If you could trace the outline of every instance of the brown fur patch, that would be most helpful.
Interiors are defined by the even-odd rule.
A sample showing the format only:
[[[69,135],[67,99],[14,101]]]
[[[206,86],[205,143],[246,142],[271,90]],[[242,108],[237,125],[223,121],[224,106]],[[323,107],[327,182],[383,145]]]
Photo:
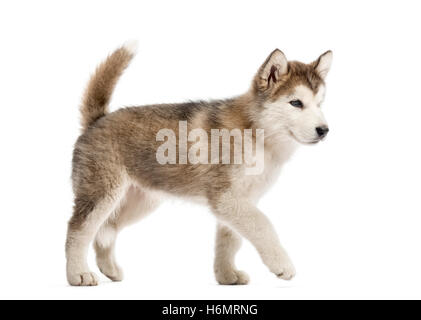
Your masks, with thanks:
[[[271,100],[276,100],[279,96],[287,94],[291,92],[296,86],[301,85],[307,86],[310,89],[316,94],[319,88],[324,82],[322,78],[318,74],[312,64],[308,65],[303,63],[294,61],[288,63],[288,74],[282,78],[274,91],[271,96]]]
[[[296,86],[301,85],[307,86],[310,89],[316,94],[321,84],[324,84],[324,80],[320,76],[315,69],[317,63],[307,64],[294,61],[292,62],[288,62],[288,72],[280,77],[277,81],[273,81],[274,77],[269,77],[274,83],[273,87],[268,85],[262,86],[262,81],[259,76],[259,74],[257,74],[253,82],[252,91],[256,96],[260,96],[264,100],[276,101],[281,95],[289,95]]]

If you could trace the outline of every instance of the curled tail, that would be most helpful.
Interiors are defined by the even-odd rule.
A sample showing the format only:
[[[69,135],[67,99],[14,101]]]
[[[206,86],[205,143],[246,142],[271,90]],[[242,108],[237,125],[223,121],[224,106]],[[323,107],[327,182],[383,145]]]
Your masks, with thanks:
[[[108,105],[117,81],[136,53],[136,43],[128,43],[123,46],[112,53],[102,64],[98,66],[95,72],[92,76],[85,90],[82,103],[80,110],[82,115],[81,122],[83,130],[85,130],[108,112]]]

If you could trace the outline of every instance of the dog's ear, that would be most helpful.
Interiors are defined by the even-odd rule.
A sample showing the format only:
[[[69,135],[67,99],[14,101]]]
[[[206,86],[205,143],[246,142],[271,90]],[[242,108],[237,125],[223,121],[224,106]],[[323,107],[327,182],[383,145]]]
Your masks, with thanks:
[[[325,79],[330,69],[332,63],[333,55],[332,51],[329,50],[320,56],[313,64],[315,69],[322,78]]]
[[[282,51],[276,48],[269,56],[264,63],[260,68],[256,76],[255,81],[256,85],[259,90],[265,90],[271,87],[280,80],[282,76],[288,72],[288,63],[286,58]]]

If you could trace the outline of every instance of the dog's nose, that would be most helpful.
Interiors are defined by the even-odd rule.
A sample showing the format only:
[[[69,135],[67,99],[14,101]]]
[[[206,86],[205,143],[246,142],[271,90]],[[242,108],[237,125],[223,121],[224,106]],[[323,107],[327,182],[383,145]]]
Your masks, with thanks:
[[[316,131],[319,137],[320,138],[324,138],[327,134],[329,132],[329,128],[326,126],[319,126],[321,127],[316,127]]]

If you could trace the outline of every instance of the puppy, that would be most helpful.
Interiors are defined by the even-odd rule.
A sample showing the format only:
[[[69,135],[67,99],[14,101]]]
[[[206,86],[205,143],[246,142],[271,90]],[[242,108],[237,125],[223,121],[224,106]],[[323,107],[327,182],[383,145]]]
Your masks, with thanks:
[[[111,113],[107,109],[114,88],[120,76],[136,53],[131,45],[125,45],[114,52],[100,65],[88,83],[81,107],[83,132],[75,144],[73,156],[72,179],[74,195],[73,215],[69,222],[66,246],[67,280],[73,286],[93,286],[98,284],[98,278],[88,267],[87,254],[90,243],[94,243],[97,263],[101,272],[113,281],[122,281],[123,273],[115,258],[115,243],[118,233],[125,227],[139,220],[154,210],[166,196],[171,195],[203,203],[209,207],[217,220],[216,250],[214,267],[217,283],[228,285],[242,285],[249,283],[249,276],[235,267],[235,258],[243,237],[252,243],[271,272],[281,279],[290,280],[295,276],[295,269],[286,252],[281,246],[274,228],[268,219],[256,206],[259,199],[276,179],[282,166],[291,156],[298,144],[314,144],[322,140],[329,130],[320,107],[325,96],[325,79],[331,65],[332,52],[328,51],[310,64],[288,61],[280,50],[273,51],[259,69],[247,93],[231,99],[123,108]],[[245,144],[247,137],[251,142],[251,149]],[[249,161],[245,160],[247,152]]]

